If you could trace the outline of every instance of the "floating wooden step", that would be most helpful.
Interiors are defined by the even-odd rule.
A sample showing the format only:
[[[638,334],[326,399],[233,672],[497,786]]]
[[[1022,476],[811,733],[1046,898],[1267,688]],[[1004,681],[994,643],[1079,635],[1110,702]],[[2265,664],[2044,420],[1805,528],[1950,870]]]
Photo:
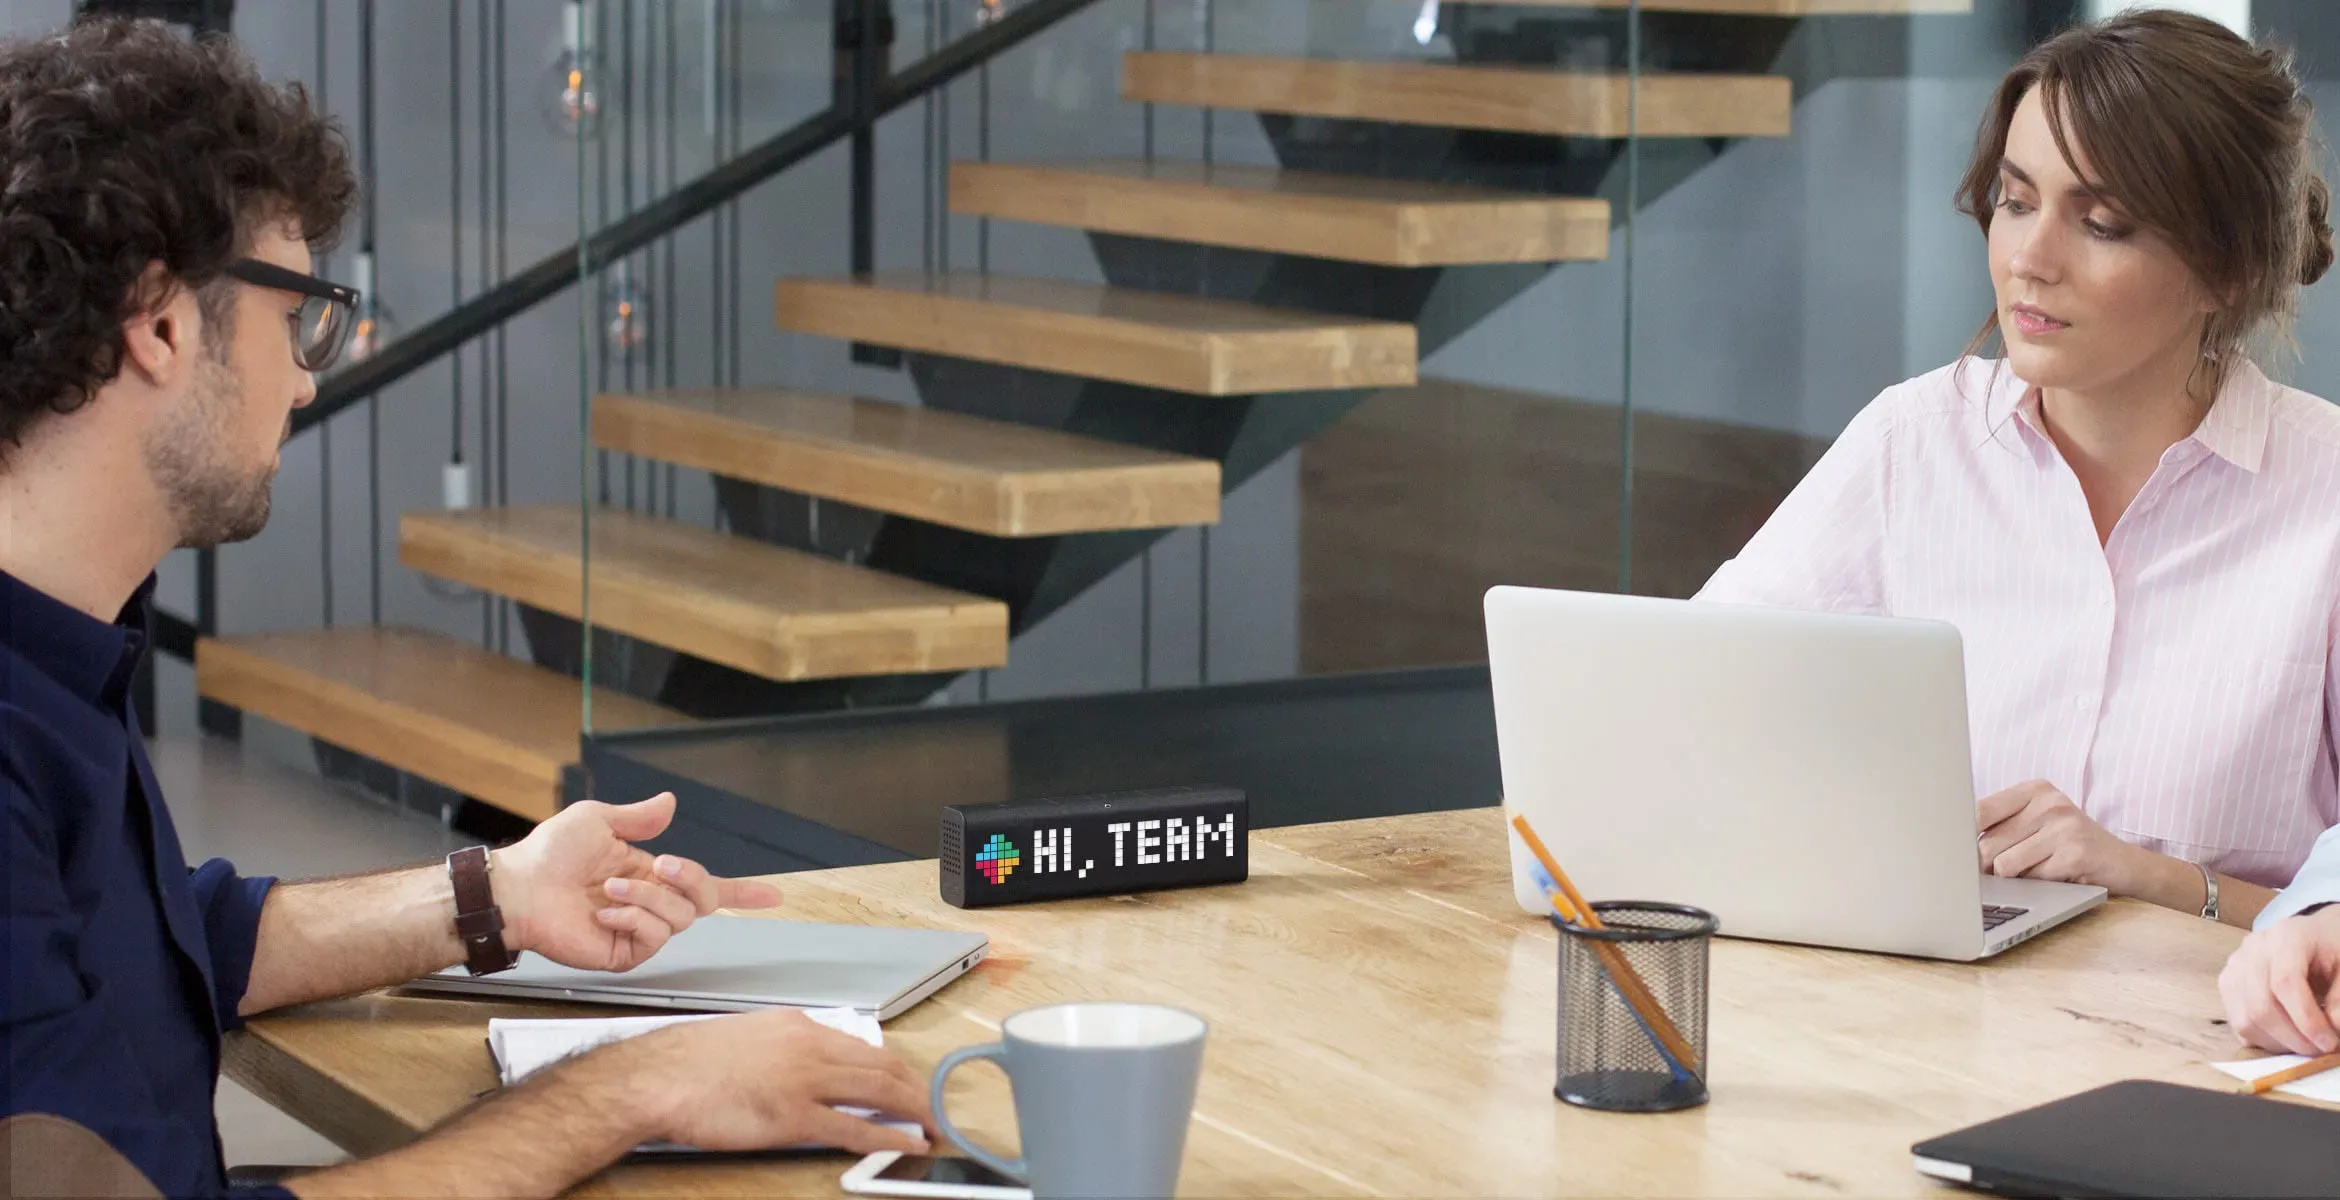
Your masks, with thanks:
[[[1640,0],[1641,11],[1725,15],[1793,17],[1822,16],[1963,14],[1973,12],[1973,0]],[[1621,10],[1630,8],[1635,0],[1474,0],[1474,2],[1543,7],[1571,7]]]
[[[809,554],[621,510],[599,509],[592,516],[592,624],[773,679],[785,681],[994,667],[1006,661],[1007,613],[1005,604]],[[582,514],[573,504],[405,514],[401,526],[401,560],[406,566],[576,619],[581,616]]]
[[[1361,120],[1574,137],[1623,138],[1636,129],[1646,137],[1785,137],[1791,127],[1792,81],[1783,76],[1670,73],[1643,75],[1638,80],[1638,115],[1628,114],[1637,82],[1625,73],[1424,62],[1364,62],[1176,52],[1128,52],[1124,57],[1123,95],[1126,100]]]
[[[563,767],[579,760],[582,685],[578,680],[435,633],[390,627],[357,627],[201,640],[196,649],[197,687],[202,696],[280,723],[534,821],[557,811]],[[603,688],[594,694],[595,729],[639,728],[683,722],[682,714]]]
[[[1109,160],[1059,165],[961,162],[951,168],[950,206],[953,212],[1169,240],[1404,267],[1600,259],[1608,255],[1610,204],[1597,199],[1534,195],[1455,185],[1228,165]]]
[[[1019,537],[1216,523],[1220,510],[1220,469],[1217,462],[915,406],[792,390],[673,392],[599,396],[593,411],[593,434],[598,446],[994,536]]]
[[[873,344],[1205,395],[1228,395],[1390,385],[1414,380],[1417,341],[1412,325],[1270,308],[1244,303],[1050,280],[1000,276],[895,274],[851,278],[783,280],[777,288],[777,320],[783,328]]]

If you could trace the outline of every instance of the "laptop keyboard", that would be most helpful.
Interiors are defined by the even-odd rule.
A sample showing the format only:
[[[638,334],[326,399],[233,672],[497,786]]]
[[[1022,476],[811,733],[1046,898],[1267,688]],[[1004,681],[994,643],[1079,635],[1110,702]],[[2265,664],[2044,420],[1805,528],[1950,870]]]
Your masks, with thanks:
[[[1983,928],[1986,932],[1994,930],[2015,919],[2024,916],[2030,911],[2026,908],[1986,905],[1982,905]]]

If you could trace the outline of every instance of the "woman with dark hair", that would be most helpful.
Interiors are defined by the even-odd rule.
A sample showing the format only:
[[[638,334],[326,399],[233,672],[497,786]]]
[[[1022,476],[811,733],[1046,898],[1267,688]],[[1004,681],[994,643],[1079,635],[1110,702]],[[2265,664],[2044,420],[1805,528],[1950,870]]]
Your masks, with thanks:
[[[1700,594],[1708,600],[1949,620],[1965,637],[1982,870],[2081,883],[2246,927],[2340,816],[2340,408],[2269,380],[2252,358],[2284,345],[2300,291],[2332,267],[2331,190],[2315,169],[2312,113],[2287,58],[2197,16],[2148,10],[2069,30],[2034,49],[2004,78],[1985,115],[1958,204],[1985,232],[1995,311],[1960,362],[1888,390],[1861,414],[1746,548]],[[2005,357],[1975,357],[1995,337]]]

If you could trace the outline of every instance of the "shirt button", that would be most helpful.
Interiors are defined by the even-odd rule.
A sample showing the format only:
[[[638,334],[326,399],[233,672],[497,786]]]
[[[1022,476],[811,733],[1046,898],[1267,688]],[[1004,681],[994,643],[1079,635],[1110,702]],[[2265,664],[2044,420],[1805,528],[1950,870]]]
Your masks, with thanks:
[[[2091,699],[2088,695],[2080,695],[2074,697],[2074,705],[2076,709],[2084,711],[2090,707]]]

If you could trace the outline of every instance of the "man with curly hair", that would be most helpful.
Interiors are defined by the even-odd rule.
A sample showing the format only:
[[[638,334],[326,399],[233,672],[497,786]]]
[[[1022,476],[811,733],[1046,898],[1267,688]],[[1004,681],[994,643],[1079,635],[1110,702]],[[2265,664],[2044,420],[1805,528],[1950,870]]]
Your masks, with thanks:
[[[188,869],[126,698],[155,567],[168,551],[247,539],[262,529],[289,419],[338,352],[356,295],[312,276],[311,246],[334,239],[357,191],[343,139],[296,87],[271,87],[226,40],[190,41],[157,24],[100,20],[48,38],[0,42],[0,803],[5,803],[6,975],[0,994],[7,1114],[51,1114],[93,1130],[168,1196],[229,1191],[212,1116],[222,1033],[262,1010],[377,988],[468,961],[493,966],[526,949],[577,967],[628,970],[713,909],[778,904],[769,886],[715,878],[694,862],[632,847],[665,827],[674,799],[572,805],[514,845],[455,863],[300,884],[240,876],[223,860]],[[501,1093],[405,1149],[282,1181],[298,1195],[555,1194],[645,1141],[669,1139],[722,1150],[822,1141],[854,1151],[924,1148],[919,1139],[837,1111],[850,1104],[926,1120],[923,1088],[898,1059],[790,1013],[770,1012],[679,1025],[584,1057]],[[454,876],[467,867],[491,894],[490,921],[459,934]]]

